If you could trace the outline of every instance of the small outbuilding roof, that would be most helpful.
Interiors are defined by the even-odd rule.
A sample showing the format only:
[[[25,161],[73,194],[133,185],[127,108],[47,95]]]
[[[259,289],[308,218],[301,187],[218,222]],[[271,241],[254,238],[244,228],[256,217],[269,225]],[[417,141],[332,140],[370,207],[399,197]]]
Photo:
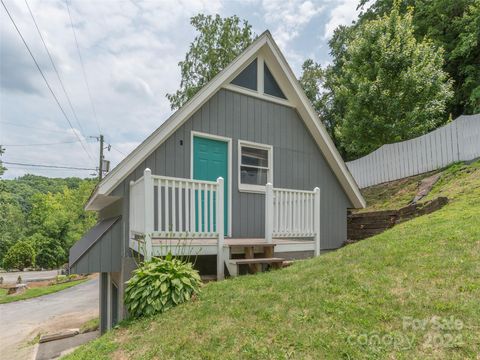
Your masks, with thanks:
[[[71,247],[69,255],[69,267],[72,268],[77,262],[81,258],[101,239],[103,235],[107,233],[112,227],[122,216],[118,216],[100,221],[94,226],[78,241]]]

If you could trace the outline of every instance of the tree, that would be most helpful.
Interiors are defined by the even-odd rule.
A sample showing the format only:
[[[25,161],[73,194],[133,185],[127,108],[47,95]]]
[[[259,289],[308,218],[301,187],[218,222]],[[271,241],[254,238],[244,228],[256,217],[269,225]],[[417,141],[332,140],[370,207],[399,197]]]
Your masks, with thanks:
[[[307,59],[302,65],[302,74],[299,80],[300,84],[301,84],[306,95],[310,101],[314,109],[318,114],[321,120],[325,126],[331,138],[334,139],[334,135],[335,124],[332,118],[331,118],[326,114],[327,110],[326,99],[325,94],[321,91],[324,84],[325,73],[320,64],[316,63],[311,59]]]
[[[34,249],[36,254],[35,260],[36,266],[41,268],[48,269],[57,269],[68,260],[67,257],[67,253],[63,247],[60,240],[58,239],[49,238],[39,233],[36,233],[22,241],[28,242]]]
[[[223,18],[218,15],[214,16],[199,14],[191,18],[191,24],[199,34],[195,38],[191,44],[184,60],[179,63],[181,71],[181,76],[180,89],[174,93],[166,95],[171,105],[172,110],[180,107],[196,94],[202,87],[223,69],[241,53],[247,46],[251,44],[254,38],[251,27],[246,20],[241,21],[237,16]]]
[[[344,157],[347,155],[339,139],[337,138],[335,130],[343,120],[346,104],[338,98],[336,98],[334,93],[335,77],[342,70],[347,41],[351,39],[354,29],[353,27],[344,26],[340,26],[335,29],[334,34],[329,42],[330,49],[330,54],[332,57],[332,64],[324,69],[318,64],[314,63],[311,59],[306,60],[302,66],[302,75],[299,80],[312,104],[340,153]]]
[[[359,24],[379,17],[391,12],[396,3],[402,14],[408,13],[410,7],[414,7],[412,23],[414,27],[414,33],[418,41],[428,36],[437,46],[444,48],[444,69],[453,80],[454,97],[447,110],[454,117],[463,114],[471,114],[480,112],[480,0],[400,0],[376,0],[359,17]],[[364,7],[368,0],[360,0],[360,7]]]
[[[390,13],[377,19],[362,22],[352,35],[345,48],[341,67],[332,77],[332,90],[336,101],[344,106],[343,121],[336,127],[336,133],[350,158],[367,154],[384,144],[409,139],[428,132],[445,122],[445,111],[447,103],[452,98],[451,84],[446,73],[442,70],[443,62],[443,50],[427,39],[418,42],[413,34],[412,15],[411,9],[403,17],[396,6]]]
[[[22,237],[25,231],[25,218],[21,208],[15,199],[11,194],[4,192],[0,192],[0,264],[1,264],[4,256],[8,250],[16,241]]]
[[[5,269],[15,269],[22,270],[28,267],[35,267],[35,253],[34,249],[29,242],[25,241],[18,241],[9,249],[5,256],[3,260],[3,264]]]
[[[91,227],[93,226],[96,220],[95,214],[87,213],[83,210],[83,206],[88,197],[91,192],[93,184],[92,182],[83,182],[76,191],[65,187],[62,192],[54,194],[50,193],[44,194],[35,194],[32,199],[32,209],[29,218],[29,226],[31,234],[41,234],[48,238],[57,240],[67,254],[70,247],[77,240]]]
[[[3,163],[1,159],[2,156],[5,151],[5,150],[0,144],[0,176],[2,176],[7,169],[3,166]]]

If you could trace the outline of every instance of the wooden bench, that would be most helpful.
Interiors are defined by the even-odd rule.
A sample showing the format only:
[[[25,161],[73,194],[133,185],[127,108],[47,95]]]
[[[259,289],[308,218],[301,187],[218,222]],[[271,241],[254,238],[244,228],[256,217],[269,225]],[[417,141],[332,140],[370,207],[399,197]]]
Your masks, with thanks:
[[[254,258],[254,251],[255,247],[258,247],[263,248],[263,251],[265,258],[269,258],[273,257],[274,251],[276,244],[268,243],[259,243],[257,244],[249,242],[239,242],[237,243],[228,245],[230,249],[230,256],[232,248],[244,248],[245,256],[246,259]]]
[[[284,258],[277,258],[270,257],[266,258],[256,258],[234,259],[230,259],[228,262],[230,266],[228,266],[229,274],[233,277],[238,276],[239,270],[239,265],[248,265],[252,273],[258,272],[262,270],[261,267],[266,264],[271,266],[276,269],[280,268],[284,262]]]

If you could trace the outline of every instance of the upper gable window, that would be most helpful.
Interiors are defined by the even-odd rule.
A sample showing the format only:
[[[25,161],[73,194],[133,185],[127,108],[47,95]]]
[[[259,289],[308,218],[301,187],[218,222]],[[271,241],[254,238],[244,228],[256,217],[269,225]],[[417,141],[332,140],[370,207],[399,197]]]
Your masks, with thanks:
[[[250,89],[256,91],[257,89],[257,59],[251,62],[239,75],[233,79],[231,83],[235,85]]]
[[[264,62],[264,93],[270,95],[281,98],[286,99],[286,98],[272,74],[266,64]]]

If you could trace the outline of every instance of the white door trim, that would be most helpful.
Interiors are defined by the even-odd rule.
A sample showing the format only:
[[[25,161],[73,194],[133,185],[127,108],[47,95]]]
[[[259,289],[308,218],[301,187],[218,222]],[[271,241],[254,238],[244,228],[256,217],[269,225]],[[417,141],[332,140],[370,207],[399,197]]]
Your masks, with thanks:
[[[227,142],[228,150],[227,159],[228,157],[228,219],[228,223],[227,236],[230,237],[232,236],[232,139],[227,137],[220,136],[212,134],[195,131],[191,130],[190,153],[190,179],[194,180],[193,179],[193,161],[194,163],[193,141],[194,137],[199,137],[211,139],[220,141]]]

